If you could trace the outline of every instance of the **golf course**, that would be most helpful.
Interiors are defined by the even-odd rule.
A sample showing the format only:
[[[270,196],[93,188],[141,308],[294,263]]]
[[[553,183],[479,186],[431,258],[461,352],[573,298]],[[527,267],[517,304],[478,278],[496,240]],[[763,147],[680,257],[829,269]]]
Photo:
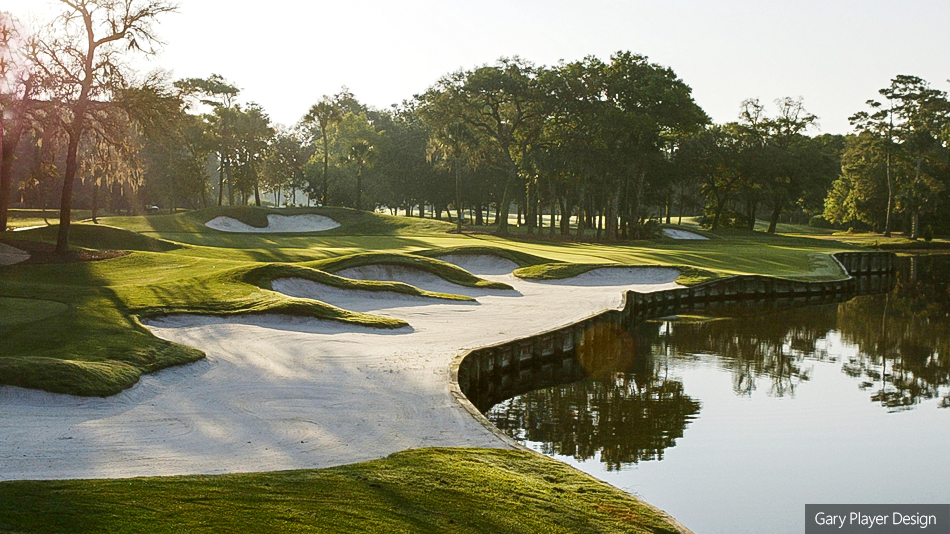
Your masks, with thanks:
[[[622,305],[625,290],[651,292],[744,273],[811,281],[843,279],[847,276],[829,254],[854,247],[834,239],[675,227],[677,237],[601,244],[495,236],[486,232],[452,233],[456,225],[429,219],[390,216],[339,208],[274,209],[226,207],[164,215],[102,218],[73,225],[70,255],[54,255],[55,225],[6,233],[0,240],[17,261],[0,268],[0,380],[4,411],[0,444],[0,527],[7,531],[142,531],[241,531],[269,529],[302,531],[688,532],[668,517],[626,493],[505,439],[463,408],[451,392],[451,361],[469,349],[538,334]],[[30,513],[38,505],[57,509],[55,514]]]

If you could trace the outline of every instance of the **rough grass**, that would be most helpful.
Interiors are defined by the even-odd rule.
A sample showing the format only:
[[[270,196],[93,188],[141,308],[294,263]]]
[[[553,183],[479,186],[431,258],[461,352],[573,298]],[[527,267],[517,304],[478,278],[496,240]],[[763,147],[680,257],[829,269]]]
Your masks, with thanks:
[[[416,533],[420,532],[473,533],[677,533],[677,529],[658,513],[626,493],[558,462],[530,452],[481,449],[422,449],[399,452],[381,460],[319,470],[207,476],[35,482],[23,481],[0,483],[0,530],[11,532],[112,532],[116,533],[239,532]]]
[[[656,267],[671,268],[670,266],[631,264],[586,264],[551,263],[516,269],[513,274],[519,278],[541,280],[551,280],[571,278],[596,269],[611,268],[645,268]],[[720,274],[711,271],[687,266],[674,266],[680,273],[676,280],[678,284],[686,286],[693,285],[720,278]]]

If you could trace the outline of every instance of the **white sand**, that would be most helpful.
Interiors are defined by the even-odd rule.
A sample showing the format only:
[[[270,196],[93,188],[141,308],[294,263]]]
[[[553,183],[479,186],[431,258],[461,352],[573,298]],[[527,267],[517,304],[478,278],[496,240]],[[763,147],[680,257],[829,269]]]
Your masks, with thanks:
[[[312,214],[284,216],[284,215],[267,215],[268,226],[261,228],[251,226],[230,217],[222,216],[217,217],[207,222],[206,226],[219,231],[245,233],[292,233],[325,231],[341,226],[336,221],[324,216]]]
[[[4,244],[0,243],[0,265],[12,265],[29,259],[30,255],[24,251]]]
[[[508,274],[487,277],[511,284],[517,290],[478,296],[478,303],[454,303],[399,295],[358,292],[354,297],[291,280],[274,284],[277,289],[325,298],[340,305],[404,319],[412,326],[395,331],[383,331],[337,323],[277,316],[222,319],[181,315],[151,322],[148,327],[160,337],[207,351],[208,359],[143,377],[135,387],[107,399],[70,397],[11,387],[0,387],[0,479],[55,479],[239,472],[325,467],[379,458],[403,449],[432,446],[503,447],[509,446],[481,424],[457,402],[450,392],[450,364],[461,351],[550,330],[621,305],[623,290],[652,291],[676,287],[674,269],[623,269],[595,270],[567,283],[522,281]]]
[[[459,255],[451,255],[441,256],[436,259],[455,265],[464,269],[475,275],[498,275],[507,274],[519,268],[519,265],[507,259],[492,255],[457,254]]]
[[[665,228],[661,230],[666,236],[675,239],[698,240],[708,240],[708,238],[704,236],[691,232],[683,230]]]

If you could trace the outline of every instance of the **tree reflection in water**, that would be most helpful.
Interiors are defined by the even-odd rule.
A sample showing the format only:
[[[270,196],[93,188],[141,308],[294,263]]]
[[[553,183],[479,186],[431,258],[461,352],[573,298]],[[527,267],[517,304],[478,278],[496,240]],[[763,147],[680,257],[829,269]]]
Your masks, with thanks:
[[[529,392],[496,405],[487,415],[497,427],[516,439],[539,443],[541,452],[551,455],[567,455],[583,461],[599,456],[608,471],[644,460],[659,460],[700,411],[700,403],[686,394],[682,383],[667,376],[667,365],[676,366],[678,361],[699,359],[712,362],[731,374],[735,394],[750,396],[764,380],[769,384],[767,395],[794,396],[797,387],[809,379],[812,361],[840,363],[843,372],[859,381],[857,386],[871,392],[870,400],[892,411],[910,409],[928,399],[940,399],[939,407],[950,408],[950,255],[902,258],[894,289],[886,295],[862,296],[842,304],[824,305],[784,311],[757,310],[729,311],[730,317],[689,317],[645,323],[629,332],[614,324],[599,325],[584,333],[575,355],[588,377],[582,381]],[[839,337],[845,350],[828,351],[829,342]]]
[[[661,323],[652,352],[674,358],[712,357],[722,367],[732,373],[735,393],[750,396],[762,378],[770,381],[769,395],[777,396],[794,395],[796,386],[809,378],[808,361],[837,361],[840,355],[827,353],[827,340],[837,333],[854,354],[841,363],[843,372],[859,380],[859,388],[872,390],[871,400],[890,410],[910,409],[924,400],[941,398],[941,408],[950,405],[950,304],[949,256],[902,258],[894,289],[886,295],[861,296],[842,304],[818,306],[774,313],[751,313],[746,316],[726,319],[683,320]],[[641,326],[640,336],[653,337],[658,326],[654,323]]]
[[[686,395],[680,382],[665,378],[663,367],[655,364],[648,351],[649,345],[642,344],[621,327],[609,323],[598,325],[584,332],[584,343],[578,347],[575,357],[583,366],[590,378],[575,383],[533,391],[496,405],[487,415],[498,428],[517,439],[541,443],[541,452],[551,455],[568,455],[580,460],[591,459],[598,455],[608,470],[616,470],[624,465],[646,460],[662,459],[663,451],[681,437],[688,422],[699,412],[700,404]]]

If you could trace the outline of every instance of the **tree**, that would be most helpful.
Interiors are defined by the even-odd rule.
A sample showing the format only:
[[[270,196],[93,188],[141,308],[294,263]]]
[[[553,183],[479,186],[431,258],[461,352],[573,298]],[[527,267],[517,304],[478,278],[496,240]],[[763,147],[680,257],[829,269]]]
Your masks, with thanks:
[[[274,131],[270,124],[270,119],[260,106],[254,103],[249,103],[244,110],[238,106],[234,108],[233,138],[234,170],[236,181],[236,186],[245,204],[253,191],[256,206],[261,206],[260,189],[260,173],[269,143],[274,135]]]
[[[213,74],[207,78],[189,78],[176,81],[174,84],[183,97],[197,99],[199,103],[212,108],[212,114],[208,116],[207,122],[217,139],[219,159],[218,190],[217,206],[223,205],[223,195],[226,181],[228,185],[229,197],[229,204],[233,204],[233,194],[231,166],[233,153],[233,124],[236,119],[234,109],[236,98],[240,92],[239,88],[226,80],[220,75]]]
[[[940,154],[947,149],[942,134],[945,130],[950,114],[950,106],[945,92],[932,89],[927,82],[916,76],[899,75],[892,79],[890,86],[878,92],[888,100],[887,108],[880,102],[872,100],[866,102],[872,111],[857,112],[849,119],[857,132],[876,136],[883,139],[882,147],[888,188],[888,198],[884,236],[890,236],[892,228],[892,214],[900,200],[902,209],[912,218],[910,233],[912,238],[917,239],[919,228],[919,216],[923,207],[934,200],[935,196],[946,187],[936,177],[936,167],[946,167],[945,159]],[[902,159],[908,159],[912,165],[912,171],[898,175],[894,171]]]
[[[497,154],[507,174],[501,193],[497,221],[497,233],[504,235],[508,233],[508,218],[512,193],[526,179],[527,169],[526,154],[539,136],[544,122],[543,101],[537,82],[540,69],[516,57],[511,59],[503,58],[494,66],[484,66],[468,72],[460,71],[445,77],[421,96],[420,114],[432,132],[438,131],[455,123],[462,123],[471,130],[484,150]]]
[[[139,51],[149,55],[154,53],[154,46],[158,43],[152,25],[159,16],[176,10],[176,6],[166,0],[59,0],[64,6],[64,11],[56,20],[50,34],[40,39],[35,58],[47,81],[47,90],[62,110],[62,123],[68,137],[65,174],[61,198],[60,221],[56,249],[57,253],[65,253],[68,249],[73,191],[79,166],[78,149],[84,134],[106,102],[120,89],[128,86],[128,72],[120,60],[124,51],[118,44],[124,42],[125,50]]]
[[[374,147],[368,141],[360,139],[351,145],[345,155],[345,162],[356,168],[356,193],[355,208],[358,212],[362,210],[361,202],[362,192],[362,177],[363,169],[372,165],[374,153]]]
[[[457,215],[457,232],[462,234],[462,224],[461,175],[465,160],[472,150],[471,144],[476,140],[466,124],[460,122],[445,125],[439,131],[433,132],[430,137],[429,157],[449,162],[454,175],[455,187],[455,204]]]
[[[50,113],[49,106],[35,100],[42,87],[42,80],[37,66],[33,60],[38,42],[32,38],[26,38],[24,28],[8,13],[0,12],[0,232],[7,231],[8,215],[13,179],[13,165],[17,149],[24,134],[30,129],[34,113]]]
[[[321,199],[321,205],[327,206],[329,201],[329,185],[328,181],[329,167],[329,147],[328,128],[342,120],[343,115],[340,103],[340,94],[335,99],[324,95],[320,102],[313,105],[304,119],[304,123],[316,125],[319,130],[323,146],[323,165]]]

